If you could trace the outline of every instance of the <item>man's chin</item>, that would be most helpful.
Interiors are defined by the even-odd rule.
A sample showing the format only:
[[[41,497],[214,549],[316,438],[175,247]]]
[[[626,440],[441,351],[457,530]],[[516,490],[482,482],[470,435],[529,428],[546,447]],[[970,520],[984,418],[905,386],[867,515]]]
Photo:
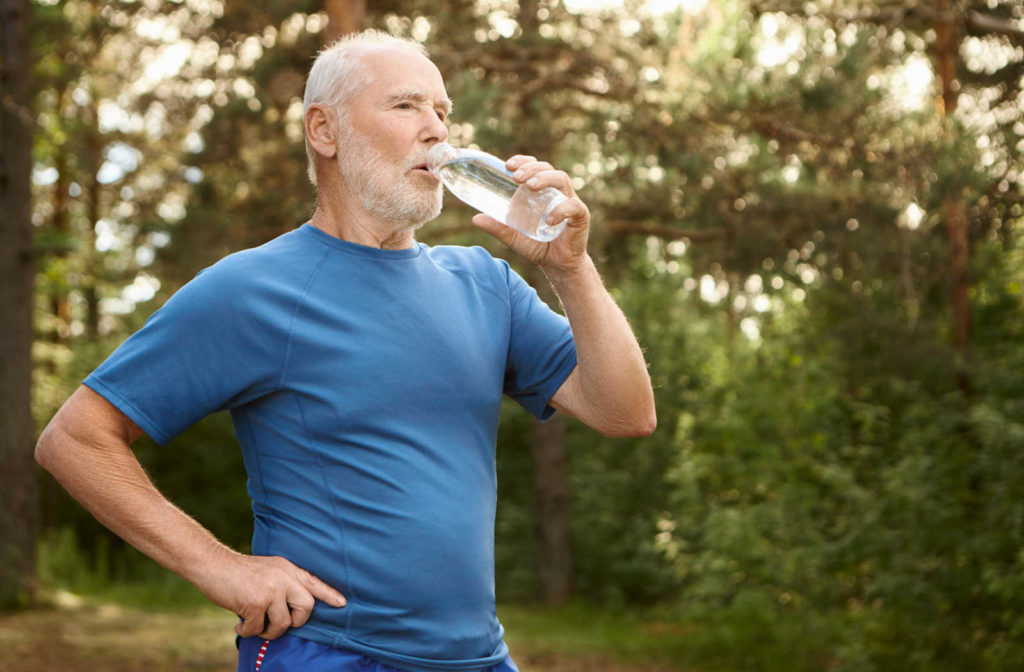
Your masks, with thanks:
[[[384,216],[383,218],[392,220],[402,228],[410,230],[418,230],[431,221],[437,218],[440,214],[442,209],[440,203],[435,207],[418,209],[414,212],[405,213],[404,216],[394,217],[392,212],[392,217]]]
[[[425,207],[413,221],[417,222],[415,228],[420,228],[429,222],[434,220],[441,214],[442,208],[442,204],[439,200],[436,204],[432,204],[428,207]]]
[[[437,212],[429,216],[418,221],[418,223],[413,224],[411,228],[414,230],[417,230],[422,228],[427,224],[436,219],[440,213],[440,209]]]

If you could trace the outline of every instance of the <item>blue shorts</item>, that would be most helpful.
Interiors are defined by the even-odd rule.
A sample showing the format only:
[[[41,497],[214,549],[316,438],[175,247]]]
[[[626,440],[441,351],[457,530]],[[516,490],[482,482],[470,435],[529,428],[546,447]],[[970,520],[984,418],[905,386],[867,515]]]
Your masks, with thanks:
[[[239,654],[237,672],[404,672],[395,668],[384,665],[364,655],[322,644],[291,635],[286,635],[274,640],[266,640],[258,637],[238,638]],[[479,672],[520,672],[510,658],[506,657],[504,661]]]

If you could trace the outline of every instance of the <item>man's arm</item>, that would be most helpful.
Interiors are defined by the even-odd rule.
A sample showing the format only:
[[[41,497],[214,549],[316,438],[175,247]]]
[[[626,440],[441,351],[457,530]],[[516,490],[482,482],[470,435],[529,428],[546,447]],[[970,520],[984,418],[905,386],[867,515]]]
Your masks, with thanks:
[[[534,241],[486,215],[476,215],[472,222],[542,269],[561,301],[572,329],[577,355],[577,366],[554,395],[551,404],[605,435],[619,437],[647,435],[654,431],[657,421],[653,392],[642,352],[624,315],[605,288],[587,249],[590,220],[589,210],[574,192],[568,175],[530,157],[514,156],[506,163],[517,181],[534,190],[555,187],[569,198],[547,216],[552,221],[569,220],[566,228],[558,238],[548,243]]]
[[[577,351],[577,365],[554,395],[551,404],[605,435],[615,437],[647,436],[655,430],[657,421],[653,392],[642,352],[624,315],[606,290],[592,261],[587,257],[585,266],[577,273],[563,275],[546,271],[547,276],[561,301],[571,326]]]
[[[317,598],[338,608],[346,603],[342,594],[283,558],[242,555],[222,544],[205,528],[171,503],[156,489],[129,446],[143,432],[135,423],[96,392],[82,385],[67,401],[45,429],[36,446],[36,460],[60,482],[71,495],[112,531],[165,567],[191,581],[210,601],[239,615],[243,620],[235,629],[242,636],[262,635],[270,640],[306,622]]]

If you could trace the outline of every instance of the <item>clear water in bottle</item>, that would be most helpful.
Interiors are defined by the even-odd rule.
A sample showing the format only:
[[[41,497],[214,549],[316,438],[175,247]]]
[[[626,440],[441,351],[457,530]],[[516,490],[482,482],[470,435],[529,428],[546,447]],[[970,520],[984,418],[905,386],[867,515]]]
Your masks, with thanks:
[[[536,191],[515,182],[501,160],[489,154],[474,150],[454,148],[447,143],[437,143],[428,154],[428,169],[440,179],[448,190],[465,203],[538,241],[547,242],[557,238],[565,228],[567,220],[552,224],[547,219],[548,214],[555,206],[567,200],[565,195],[552,187]]]

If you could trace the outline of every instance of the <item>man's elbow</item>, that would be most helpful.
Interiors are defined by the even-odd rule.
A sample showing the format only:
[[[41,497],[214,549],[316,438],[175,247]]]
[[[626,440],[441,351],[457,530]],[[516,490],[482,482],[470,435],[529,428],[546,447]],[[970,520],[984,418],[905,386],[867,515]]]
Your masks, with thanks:
[[[74,446],[68,424],[68,412],[62,407],[46,426],[36,442],[34,453],[35,460],[41,467],[52,474],[70,460],[69,449]]]
[[[35,446],[34,455],[35,460],[41,467],[47,471],[51,471],[55,457],[56,449],[55,443],[52,439],[53,428],[51,423],[44,431],[37,441]]]
[[[650,413],[645,416],[643,424],[639,425],[638,428],[637,437],[641,437],[648,436],[654,433],[657,428],[658,421],[656,412],[652,406]]]
[[[657,429],[657,415],[653,407],[648,412],[635,414],[626,419],[609,425],[601,430],[602,434],[609,438],[639,438],[651,435]]]

